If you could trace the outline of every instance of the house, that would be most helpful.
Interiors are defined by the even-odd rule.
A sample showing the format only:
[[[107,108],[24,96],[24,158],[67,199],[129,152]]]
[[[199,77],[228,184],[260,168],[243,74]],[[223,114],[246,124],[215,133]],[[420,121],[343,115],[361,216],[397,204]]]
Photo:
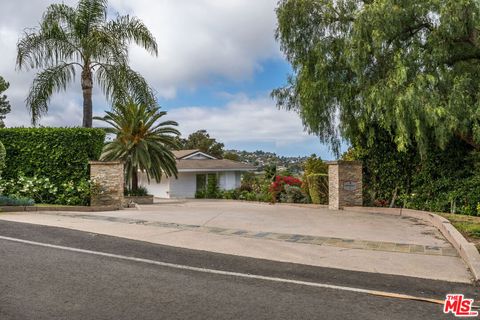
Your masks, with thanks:
[[[192,150],[185,150],[173,151],[177,160],[178,178],[172,177],[162,177],[160,184],[152,180],[148,183],[145,174],[140,174],[140,184],[146,187],[149,193],[160,198],[194,198],[197,191],[204,190],[207,183],[209,175],[216,175],[219,188],[223,190],[230,190],[240,187],[242,173],[256,170],[254,166],[241,162],[224,159],[218,159],[197,149]]]

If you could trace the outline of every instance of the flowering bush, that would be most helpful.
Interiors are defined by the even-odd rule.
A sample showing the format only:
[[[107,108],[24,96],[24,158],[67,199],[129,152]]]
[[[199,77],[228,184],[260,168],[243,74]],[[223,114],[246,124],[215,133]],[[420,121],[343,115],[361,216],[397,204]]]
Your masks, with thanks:
[[[0,180],[0,193],[6,195],[11,196],[17,198],[29,198],[33,199],[36,203],[53,203],[53,202],[58,191],[58,189],[55,185],[50,182],[49,178],[29,177],[25,177],[24,175],[20,175],[17,179],[4,180]]]
[[[91,193],[91,182],[88,180],[82,180],[77,183],[71,181],[63,183],[55,201],[56,204],[73,205],[82,205],[84,206],[89,204],[90,195]]]
[[[89,180],[81,180],[75,183],[71,181],[62,184],[58,186],[51,182],[49,178],[45,178],[34,176],[30,178],[20,174],[19,178],[6,180],[4,179],[0,179],[0,194],[16,198],[28,198],[32,199],[37,203],[59,204],[68,205],[88,205],[91,191]]]
[[[302,182],[301,180],[291,176],[276,176],[274,182],[271,183],[269,190],[272,196],[272,200],[275,201],[279,201],[286,191],[285,192],[285,187],[286,185],[291,186],[300,187],[302,186]]]

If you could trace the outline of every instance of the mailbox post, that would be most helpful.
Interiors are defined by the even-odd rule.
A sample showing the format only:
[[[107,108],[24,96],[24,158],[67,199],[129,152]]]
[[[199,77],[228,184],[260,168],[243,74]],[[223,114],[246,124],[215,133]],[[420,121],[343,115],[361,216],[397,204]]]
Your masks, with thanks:
[[[329,190],[329,209],[340,210],[347,206],[362,206],[363,202],[362,189],[362,161],[345,161],[339,160],[337,161],[333,161],[327,162],[328,166]]]

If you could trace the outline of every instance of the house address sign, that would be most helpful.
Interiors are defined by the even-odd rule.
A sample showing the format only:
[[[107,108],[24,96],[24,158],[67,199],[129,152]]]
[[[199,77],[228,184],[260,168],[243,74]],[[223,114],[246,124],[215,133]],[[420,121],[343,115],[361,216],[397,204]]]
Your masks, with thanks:
[[[357,189],[357,183],[354,181],[345,181],[343,184],[343,189],[347,191],[353,191]]]

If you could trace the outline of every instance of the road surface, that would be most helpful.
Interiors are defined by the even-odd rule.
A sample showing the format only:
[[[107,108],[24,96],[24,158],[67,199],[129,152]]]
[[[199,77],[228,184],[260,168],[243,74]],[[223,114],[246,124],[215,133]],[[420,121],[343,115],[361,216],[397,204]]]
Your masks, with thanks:
[[[315,267],[177,248],[60,228],[0,221],[0,319],[38,320],[69,319],[328,319],[431,319],[453,318],[442,315],[442,306],[432,303],[371,295],[368,290],[377,290],[388,293],[398,293],[427,298],[443,299],[446,293],[462,293],[471,298],[478,298],[479,289],[470,285],[388,275]]]

